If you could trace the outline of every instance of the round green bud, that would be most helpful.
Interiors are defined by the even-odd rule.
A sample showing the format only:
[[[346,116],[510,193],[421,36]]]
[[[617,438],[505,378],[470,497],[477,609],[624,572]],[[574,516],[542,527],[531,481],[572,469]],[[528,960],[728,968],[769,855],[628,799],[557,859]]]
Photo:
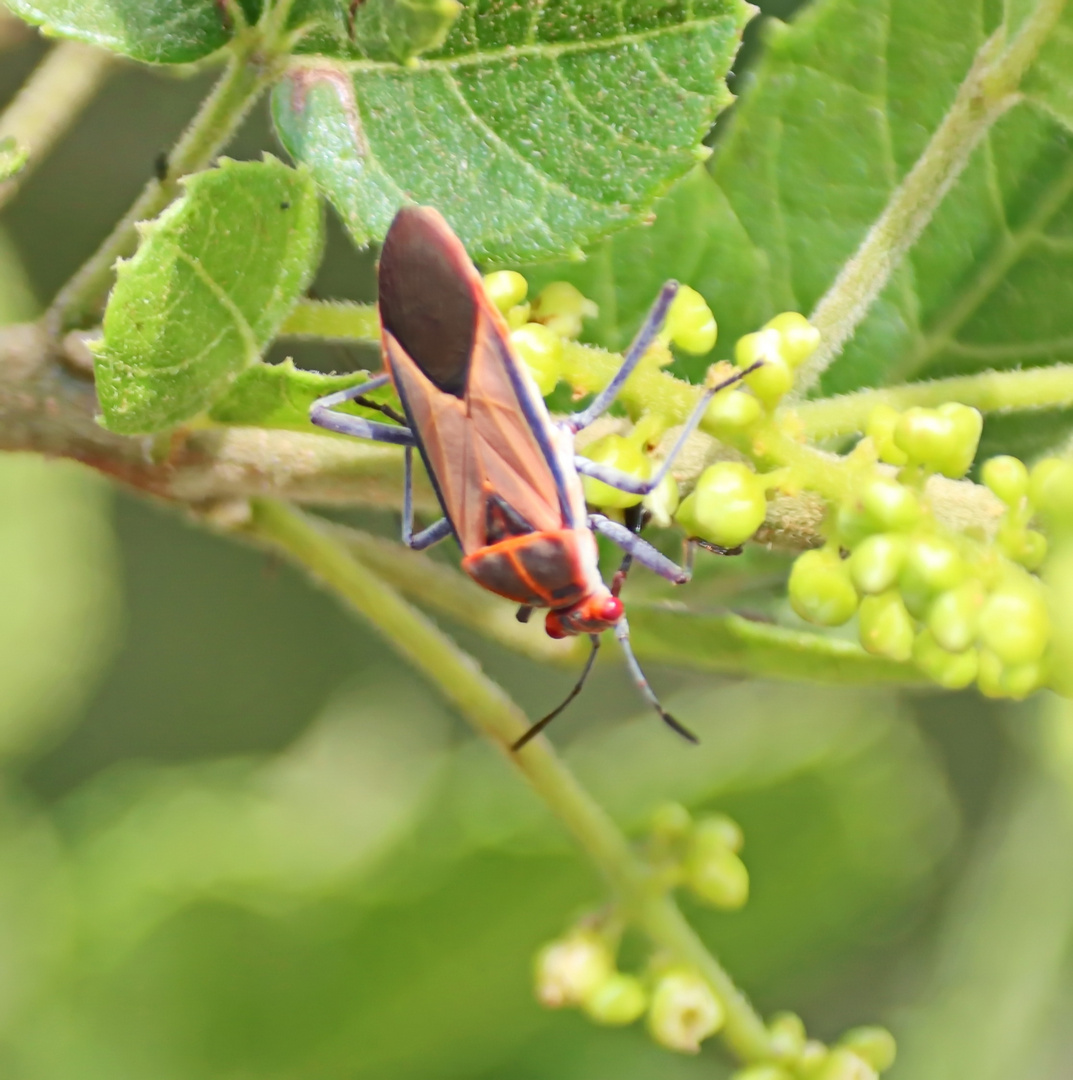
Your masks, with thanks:
[[[859,546],[871,535],[881,531],[873,519],[864,510],[859,501],[852,501],[838,506],[835,517],[835,535],[841,546],[848,549],[854,550]]]
[[[577,930],[563,938],[549,943],[538,952],[535,962],[535,985],[537,998],[545,1007],[558,1008],[580,1004],[610,977],[614,970],[614,958],[606,940],[591,931]]]
[[[807,1035],[804,1023],[798,1015],[788,1012],[783,1012],[772,1017],[768,1024],[769,1040],[771,1056],[781,1062],[792,1064],[798,1061],[806,1045]]]
[[[764,414],[757,397],[739,390],[728,390],[715,394],[704,415],[703,426],[716,437],[730,439],[752,427]]]
[[[656,487],[647,495],[643,497],[642,502],[645,508],[652,516],[653,524],[661,528],[666,528],[670,526],[675,513],[680,505],[680,494],[677,482],[671,474],[667,473]]]
[[[982,583],[975,579],[970,579],[957,587],[940,593],[929,606],[927,617],[927,626],[940,646],[951,653],[959,653],[971,647],[976,639],[978,621],[986,598],[986,593]]]
[[[811,1039],[806,1041],[797,1062],[797,1070],[800,1076],[810,1078],[816,1074],[827,1058],[829,1051],[826,1045],[819,1040]]]
[[[562,369],[562,339],[549,328],[538,323],[528,323],[511,332],[510,340],[532,376],[542,396],[549,394],[558,383]]]
[[[967,567],[956,547],[950,542],[934,534],[923,532],[910,537],[907,546],[905,560],[899,581],[904,592],[930,596],[957,586],[966,578]]]
[[[894,441],[912,462],[920,463],[953,478],[961,477],[970,466],[975,455],[982,427],[982,415],[973,408],[955,403],[949,403],[934,409],[915,407],[906,410],[900,417],[894,430]]]
[[[876,594],[884,592],[891,588],[897,580],[903,564],[906,552],[906,540],[903,535],[895,533],[880,533],[866,537],[853,551],[848,561],[851,578],[859,593]]]
[[[839,1045],[829,1051],[821,1067],[813,1074],[816,1080],[877,1080],[878,1072],[872,1065],[851,1049]]]
[[[747,903],[749,892],[749,877],[747,869],[738,855],[728,849],[724,848],[716,851],[691,851],[684,865],[685,883],[698,898],[711,906],[724,910],[738,910]]]
[[[725,814],[711,814],[698,820],[692,832],[691,843],[694,850],[708,852],[718,850],[728,850],[735,853],[740,852],[744,845],[743,831],[738,823]]]
[[[1036,580],[1026,576],[1022,579],[1012,579],[1002,582],[988,597],[979,616],[978,631],[981,643],[999,657],[1003,664],[1012,666],[1036,662],[1042,657],[1050,638],[1050,620],[1042,588]]]
[[[694,490],[682,503],[675,518],[690,534],[726,548],[734,548],[751,538],[766,517],[766,495],[764,487],[753,472],[743,463],[724,461],[708,467],[701,475]]]
[[[921,515],[919,500],[915,492],[890,477],[880,476],[869,480],[861,494],[861,506],[880,531],[906,531],[917,523]]]
[[[976,408],[953,402],[941,405],[937,410],[940,416],[952,422],[954,430],[954,438],[947,455],[935,463],[938,471],[949,478],[956,479],[963,477],[972,465],[976,455],[982,431],[983,421],[982,413]]]
[[[648,1016],[648,1028],[654,1039],[669,1049],[690,1053],[699,1052],[701,1042],[718,1031],[725,1021],[725,1010],[707,982],[691,969],[676,968],[667,971],[658,978],[652,993]]]
[[[859,637],[862,645],[868,652],[902,662],[908,660],[912,654],[915,630],[914,623],[896,589],[881,594],[866,596],[861,602],[859,612]]]
[[[572,284],[560,281],[550,283],[538,295],[533,303],[532,317],[564,338],[575,339],[581,334],[583,319],[595,317],[598,313],[598,308],[594,302],[588,299]]]
[[[511,330],[519,329],[530,321],[531,309],[531,305],[527,302],[515,306],[511,308],[505,313],[508,326]]]
[[[764,360],[763,365],[745,377],[744,381],[760,401],[770,408],[774,405],[793,388],[793,370],[786,361],[779,356],[774,355]]]
[[[731,1074],[730,1080],[792,1080],[792,1075],[779,1066],[771,1064],[759,1064],[737,1071]]]
[[[616,971],[584,998],[582,1005],[584,1012],[597,1023],[610,1026],[624,1026],[632,1023],[644,1013],[648,1005],[648,998],[643,984],[638,977]]]
[[[1046,539],[1041,533],[1027,528],[1008,515],[1000,524],[997,536],[998,547],[1008,558],[1030,570],[1036,570],[1041,566],[1047,554],[1048,546]]]
[[[765,325],[765,329],[774,329],[780,334],[781,342],[780,352],[786,361],[792,368],[796,368],[814,353],[820,342],[820,331],[810,323],[804,315],[796,312],[784,312],[773,318]]]
[[[947,689],[959,689],[969,686],[976,679],[978,670],[978,656],[975,648],[958,653],[952,653],[942,648],[930,630],[925,630],[916,637],[913,649],[913,659],[918,668],[937,684]]]
[[[865,1061],[879,1073],[887,1071],[895,1061],[897,1049],[894,1037],[887,1029],[877,1026],[862,1026],[846,1032],[839,1040],[839,1045],[852,1051]]]
[[[681,285],[668,311],[665,330],[673,344],[684,351],[694,355],[704,355],[711,351],[717,339],[717,324],[708,304],[697,291],[688,286]]]
[[[735,362],[739,368],[747,368],[758,361],[769,362],[777,359],[786,362],[782,354],[782,336],[776,329],[765,329],[760,331],[748,334],[739,338],[735,346]]]
[[[1052,526],[1067,527],[1073,524],[1073,462],[1052,458],[1040,460],[1031,470],[1029,481],[1029,499],[1043,520]]]
[[[610,434],[597,439],[580,450],[581,454],[591,460],[644,480],[651,475],[651,462],[635,442],[620,435]],[[582,483],[586,501],[595,507],[624,509],[642,502],[642,495],[622,491],[591,477],[582,476]]]
[[[908,455],[897,446],[894,439],[894,433],[900,418],[900,413],[890,406],[881,404],[873,409],[867,422],[865,434],[871,438],[881,461],[896,466],[902,466],[908,463]]]
[[[683,840],[690,834],[693,827],[693,819],[688,809],[679,803],[670,802],[662,804],[653,812],[649,825],[649,831],[653,837],[664,842],[673,843]]]
[[[504,315],[512,308],[520,304],[525,300],[528,290],[528,282],[523,275],[514,271],[495,271],[484,276],[483,280],[486,293],[495,305]]]
[[[954,423],[951,419],[941,416],[936,409],[915,406],[907,409],[900,416],[894,430],[894,442],[907,456],[910,461],[930,465],[948,455],[956,438]]]
[[[980,475],[983,482],[997,497],[1009,506],[1016,506],[1027,493],[1029,481],[1028,470],[1022,461],[1015,457],[1007,455],[1001,455],[990,459],[983,464]]]
[[[847,569],[836,553],[828,550],[812,550],[805,552],[795,560],[789,579],[788,590],[791,606],[800,617],[815,624],[827,626],[838,626],[848,621],[857,609],[858,599]]]
[[[979,655],[978,688],[983,695],[990,698],[1006,698],[1016,700],[1024,699],[1041,686],[1045,680],[1044,666],[1038,662],[1031,662],[1019,664],[1005,664],[997,654],[988,649],[980,649]]]

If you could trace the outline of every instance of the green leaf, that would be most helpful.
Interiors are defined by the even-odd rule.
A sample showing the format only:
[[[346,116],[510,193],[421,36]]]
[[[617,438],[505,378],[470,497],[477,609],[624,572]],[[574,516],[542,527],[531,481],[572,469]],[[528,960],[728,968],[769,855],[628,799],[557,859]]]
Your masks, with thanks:
[[[6,181],[19,173],[26,164],[28,157],[27,152],[18,145],[13,136],[0,138],[0,183]]]
[[[104,336],[96,351],[97,388],[106,426],[125,435],[165,430],[202,412],[221,396],[239,373],[256,362],[311,279],[319,258],[323,237],[323,218],[313,184],[305,170],[294,171],[268,155],[262,163],[222,161],[220,167],[189,178],[184,196],[144,229],[141,245],[133,258],[121,264],[104,319]]]
[[[366,57],[373,59],[391,59],[401,63],[419,54],[440,48],[462,10],[460,0],[367,0],[356,9],[353,21],[353,37],[356,48]]]
[[[984,5],[877,4],[854,0],[825,0],[792,27],[769,32],[769,50],[714,161],[713,172],[735,214],[771,266],[772,309],[809,310],[834,279],[942,119],[974,55],[991,30]],[[1059,358],[1067,354],[1073,326],[1069,197],[1073,191],[1073,140],[1051,112],[1030,97],[1000,120],[948,196],[922,238],[823,382],[827,391]],[[1073,68],[1066,64],[1063,72],[1047,69],[1067,91],[1073,84]],[[852,23],[855,34],[839,32]]]
[[[282,141],[295,158],[308,164],[359,245],[382,238],[398,206],[410,201],[434,204],[444,212],[475,258],[522,261],[571,255],[616,228],[642,219],[654,199],[707,152],[699,143],[730,98],[724,82],[751,8],[741,0],[700,0],[688,7],[648,3],[624,6],[611,0],[493,5],[477,14],[477,0],[470,0],[441,49],[404,67],[368,60],[304,61],[276,87],[273,115]]]
[[[224,46],[232,37],[232,26],[223,5],[212,0],[5,0],[13,13],[42,28],[46,35],[76,39],[144,62],[175,64],[196,61]]]
[[[257,364],[245,370],[238,376],[225,395],[213,405],[209,412],[210,419],[223,424],[323,431],[312,425],[309,419],[309,408],[319,397],[366,382],[371,376],[363,371],[339,375],[328,375],[296,368],[290,358],[279,364]],[[342,411],[381,421],[385,418],[377,411],[354,406],[343,406]],[[389,388],[383,388],[368,395],[371,400],[388,403],[393,396]]]

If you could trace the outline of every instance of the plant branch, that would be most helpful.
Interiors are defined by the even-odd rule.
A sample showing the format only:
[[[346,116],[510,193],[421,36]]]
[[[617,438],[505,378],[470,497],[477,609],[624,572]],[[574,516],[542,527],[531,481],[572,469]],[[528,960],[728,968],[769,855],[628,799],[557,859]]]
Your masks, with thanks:
[[[499,686],[482,673],[475,661],[331,537],[298,511],[271,500],[255,500],[245,534],[258,543],[283,553],[341,597],[452,702],[476,730],[496,746],[567,829],[608,880],[628,917],[658,945],[679,960],[695,966],[709,981],[726,1008],[725,1039],[743,1061],[760,1061],[770,1056],[770,1041],[764,1022],[679,912],[670,897],[652,880],[646,867],[637,859],[624,835],[579,783],[545,738],[536,739],[518,754],[508,748],[529,726],[523,713]]]
[[[105,51],[75,42],[63,42],[53,47],[45,56],[0,117],[0,140],[10,137],[28,155],[26,163],[18,174],[0,183],[0,209],[13,197],[22,181],[39,163],[92,98],[106,77],[115,66],[115,58]]]
[[[862,432],[872,411],[882,403],[900,410],[913,406],[931,407],[954,401],[992,413],[1069,408],[1073,406],[1073,364],[1061,364],[1018,371],[988,371],[977,374],[861,391],[840,396],[799,403],[794,410],[810,438],[822,439]]]
[[[799,372],[795,393],[804,394],[815,385],[853,333],[909,249],[915,243],[975,149],[994,122],[1016,102],[1019,83],[1061,15],[1066,0],[1040,0],[1011,41],[1001,29],[982,45],[950,108],[922,154],[891,197],[882,214],[809,318],[821,333],[821,346]]]
[[[110,433],[95,420],[99,410],[91,381],[84,376],[90,363],[80,334],[70,334],[58,346],[42,325],[24,324],[0,329],[0,450],[37,452],[76,459],[142,492],[182,503],[197,505],[262,495],[319,505],[398,507],[402,497],[402,455],[397,449],[339,436],[245,427],[188,428],[164,436],[131,438]],[[823,499],[808,491],[774,497],[759,538],[793,550],[822,544]],[[992,533],[1002,507],[985,487],[933,476],[927,490],[938,517],[962,528],[969,524]],[[847,476],[838,459],[782,435],[777,450],[792,456],[825,497],[841,491]],[[627,401],[642,401],[650,388],[665,410],[679,409],[678,418],[685,416],[698,390],[659,371],[642,371],[627,384]],[[702,434],[688,445],[674,474],[688,484],[715,456],[733,453]],[[419,512],[435,512],[437,505],[430,486],[423,480],[416,485],[415,506]],[[614,365],[613,355],[575,345],[565,351],[588,354],[595,362]]]
[[[100,302],[110,286],[116,261],[132,254],[137,245],[137,224],[157,216],[178,195],[182,176],[207,166],[229,141],[255,101],[277,76],[279,59],[268,47],[260,29],[250,28],[236,35],[225,72],[168,157],[165,177],[151,179],[135,202],[98,249],[63,288],[55,300],[47,317],[48,324],[57,335],[70,328],[80,327],[97,317]]]

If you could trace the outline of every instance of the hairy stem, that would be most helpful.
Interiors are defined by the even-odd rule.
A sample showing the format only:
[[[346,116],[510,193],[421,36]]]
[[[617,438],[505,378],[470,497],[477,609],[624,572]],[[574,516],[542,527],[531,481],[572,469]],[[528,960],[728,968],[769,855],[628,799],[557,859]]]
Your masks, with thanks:
[[[975,149],[993,123],[1017,100],[1016,93],[1019,83],[1061,15],[1067,0],[1041,0],[1010,41],[1001,29],[981,47],[950,108],[923,153],[891,197],[882,214],[809,318],[822,334],[820,349],[800,370],[795,393],[803,394],[814,386],[854,332],[902,259],[918,238]]]
[[[769,1038],[764,1022],[679,912],[671,898],[651,880],[648,869],[637,859],[624,835],[579,783],[545,739],[539,737],[515,755],[508,746],[529,727],[523,713],[501,688],[481,672],[475,661],[331,537],[298,511],[275,501],[257,500],[252,505],[252,517],[245,530],[253,540],[285,554],[347,602],[454,704],[477,731],[491,741],[564,825],[611,885],[628,917],[660,947],[702,972],[726,1006],[725,1041],[743,1061],[762,1061],[770,1055]]]
[[[105,51],[75,42],[62,42],[48,52],[0,117],[0,140],[10,137],[29,157],[18,174],[0,183],[0,209],[14,196],[20,184],[39,163],[92,98],[106,77],[115,66],[115,58]]]
[[[280,337],[303,338],[312,338],[329,341],[359,341],[371,343],[379,343],[379,320],[376,305],[337,301],[302,300],[290,313],[280,330]]]
[[[1073,365],[1062,364],[1025,370],[995,371],[862,391],[798,404],[795,411],[810,438],[821,439],[862,432],[872,411],[883,403],[899,409],[915,406],[931,407],[954,401],[973,406],[984,412],[1009,412],[1066,408],[1073,407]]]
[[[155,217],[177,196],[182,176],[207,166],[229,141],[255,101],[277,76],[278,58],[267,49],[262,33],[255,27],[236,36],[225,72],[167,159],[167,169],[163,179],[155,177],[150,180],[136,201],[97,250],[59,293],[48,315],[48,324],[55,333],[84,325],[98,315],[100,302],[110,286],[116,261],[131,254],[137,246],[137,224]]]

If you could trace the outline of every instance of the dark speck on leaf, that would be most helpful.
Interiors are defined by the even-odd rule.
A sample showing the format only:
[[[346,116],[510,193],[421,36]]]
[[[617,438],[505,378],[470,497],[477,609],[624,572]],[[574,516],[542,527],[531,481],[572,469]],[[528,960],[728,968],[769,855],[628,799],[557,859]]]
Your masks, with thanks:
[[[166,151],[162,151],[154,158],[154,174],[160,182],[164,182],[167,178],[169,166],[168,155]]]
[[[291,205],[289,201],[282,201],[280,204],[280,209],[285,210],[289,209]]]

